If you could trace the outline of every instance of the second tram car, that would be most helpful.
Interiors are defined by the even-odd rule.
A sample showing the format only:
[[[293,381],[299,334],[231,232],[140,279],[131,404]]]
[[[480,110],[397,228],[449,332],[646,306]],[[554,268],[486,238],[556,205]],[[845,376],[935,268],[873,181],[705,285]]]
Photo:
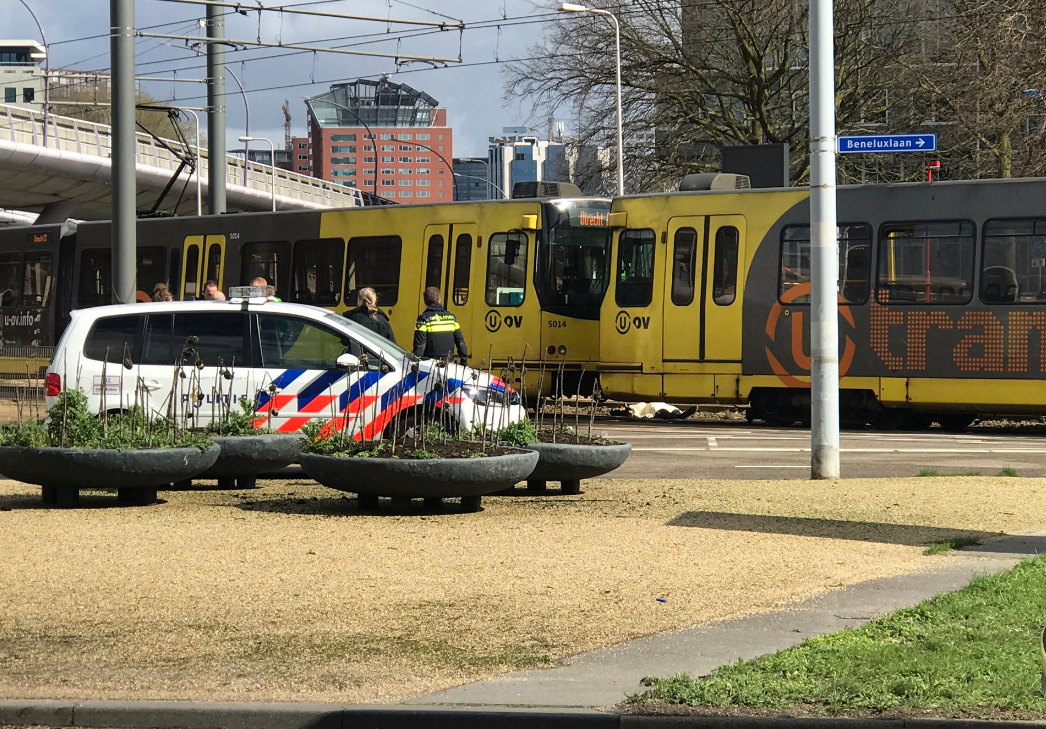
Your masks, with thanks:
[[[841,403],[844,422],[918,426],[935,421],[946,427],[963,427],[979,416],[1046,414],[1046,180],[994,180],[839,187],[838,220]],[[810,263],[808,189],[795,189],[689,192],[624,197],[614,200],[612,218],[622,226],[614,235],[612,279],[601,311],[599,382],[608,396],[702,403],[751,403],[750,416],[781,424],[809,420],[809,333]]]

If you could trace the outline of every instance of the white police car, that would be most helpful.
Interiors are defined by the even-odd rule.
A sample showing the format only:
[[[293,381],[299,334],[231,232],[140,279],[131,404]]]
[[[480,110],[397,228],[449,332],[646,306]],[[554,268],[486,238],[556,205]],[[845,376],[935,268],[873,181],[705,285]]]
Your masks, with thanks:
[[[518,395],[501,379],[468,367],[414,358],[409,352],[339,315],[313,306],[275,302],[268,287],[238,287],[227,302],[177,302],[113,305],[74,311],[46,373],[46,400],[49,408],[63,388],[83,389],[94,412],[113,411],[139,404],[155,415],[168,415],[173,397],[177,414],[202,427],[220,414],[222,404],[248,399],[258,412],[257,427],[270,427],[279,432],[295,432],[312,420],[320,420],[337,428],[350,428],[355,438],[380,438],[398,412],[411,413],[415,407],[445,413],[444,422],[468,430],[481,423],[496,429],[525,417]],[[411,415],[400,420],[416,422]]]

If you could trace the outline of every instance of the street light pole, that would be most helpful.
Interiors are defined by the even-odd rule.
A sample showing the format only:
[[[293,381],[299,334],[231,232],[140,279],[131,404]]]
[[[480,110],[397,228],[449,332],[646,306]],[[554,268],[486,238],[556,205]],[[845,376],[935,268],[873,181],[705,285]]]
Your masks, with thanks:
[[[136,299],[136,222],[137,218],[135,102],[135,64],[134,49],[135,17],[133,0],[110,0],[110,47],[112,74],[112,184],[111,261],[112,298],[114,303],[134,303]]]
[[[37,26],[40,33],[44,48],[43,71],[44,83],[43,122],[43,147],[47,146],[49,102],[50,77],[49,76],[49,46],[45,32],[35,13],[29,5],[27,0],[19,0],[30,14]]]
[[[472,175],[468,175],[463,173],[452,172],[453,176],[483,181],[503,195],[505,195],[504,190],[498,186],[491,182],[486,178],[481,178],[477,176]]]
[[[374,168],[373,194],[378,197],[378,185],[379,176],[378,172],[379,156],[378,150],[379,146],[377,138],[371,131],[369,126],[363,120],[359,113],[348,107],[339,103],[332,101],[326,101],[331,105],[351,113],[364,128],[371,139],[374,149],[374,160],[375,158]],[[360,156],[363,156],[362,151],[365,145],[360,145],[361,152]]]
[[[625,192],[624,183],[623,153],[623,124],[620,35],[620,28],[618,20],[614,14],[609,11],[571,3],[562,3],[559,8],[560,12],[589,13],[608,16],[612,20],[615,30],[616,62],[616,94],[617,116],[617,164],[618,192],[619,196],[623,196]]]
[[[276,183],[277,179],[275,159],[275,147],[272,141],[267,138],[258,138],[247,136],[240,136],[237,141],[245,144],[254,141],[263,141],[269,144],[271,152],[272,190],[272,211],[276,212]],[[245,159],[245,168],[249,160]]]
[[[810,86],[810,237],[812,264],[811,270],[811,479],[838,479],[840,474],[838,323],[838,253],[836,191],[836,133],[833,16],[833,0],[809,0]]]
[[[244,137],[250,137],[249,118],[250,112],[249,105],[244,88],[237,76],[230,67],[226,67],[226,70],[234,80],[239,88],[245,107],[245,126]],[[249,158],[249,146],[245,146],[243,181],[245,187],[247,184],[247,162]]]

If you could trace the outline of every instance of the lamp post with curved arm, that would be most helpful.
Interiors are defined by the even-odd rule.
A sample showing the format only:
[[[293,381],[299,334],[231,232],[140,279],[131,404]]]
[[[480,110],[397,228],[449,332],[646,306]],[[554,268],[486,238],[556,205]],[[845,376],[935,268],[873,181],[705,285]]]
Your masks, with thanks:
[[[446,158],[440,153],[428,146],[420,143],[409,140],[394,140],[398,143],[408,144],[413,146],[422,148],[436,155],[443,163],[445,165],[452,176],[452,196],[456,199],[456,182],[453,178],[457,176],[470,177],[467,175],[459,174],[455,173],[451,164],[447,162]]]
[[[26,0],[20,0],[21,3],[31,15],[39,30],[44,48],[43,70],[44,88],[43,117],[43,147],[47,145],[50,79],[49,76],[49,46],[45,32],[35,13]]]
[[[352,109],[335,101],[328,100],[324,102],[353,114],[357,120],[366,130],[368,135],[373,143],[374,151],[374,173],[373,192],[376,197],[378,194],[379,176],[378,172],[379,168],[378,140],[369,127],[363,120],[359,113]],[[365,146],[361,144],[361,149]]]
[[[618,194],[624,196],[623,138],[622,90],[621,73],[620,28],[617,18],[612,12],[573,3],[562,3],[559,8],[559,12],[578,13],[589,13],[607,16],[612,20],[615,31],[616,57],[616,91],[617,113],[617,162]]]

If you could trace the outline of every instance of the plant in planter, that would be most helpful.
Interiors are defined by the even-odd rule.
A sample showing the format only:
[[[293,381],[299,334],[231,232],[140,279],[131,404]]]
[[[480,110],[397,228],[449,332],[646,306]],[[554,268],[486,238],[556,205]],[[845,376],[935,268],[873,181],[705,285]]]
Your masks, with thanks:
[[[405,511],[411,500],[421,498],[429,507],[438,505],[446,498],[460,498],[462,512],[474,512],[481,509],[481,496],[503,490],[526,478],[537,461],[537,453],[501,445],[497,438],[483,433],[455,433],[445,408],[436,408],[432,422],[426,422],[424,413],[415,408],[409,411],[398,410],[382,433],[357,427],[357,422],[348,423],[337,429],[335,422],[308,424],[302,431],[306,438],[299,461],[305,473],[325,486],[357,494],[361,508],[375,508],[381,497],[390,497],[394,510]],[[430,390],[436,403],[443,398],[443,384],[437,380]]]
[[[205,430],[221,448],[221,453],[215,463],[197,477],[206,479],[217,478],[218,488],[255,488],[258,474],[279,470],[296,461],[300,452],[302,439],[299,434],[283,434],[275,432],[268,426],[272,418],[259,418],[258,413],[258,399],[253,402],[243,397],[234,406],[230,402],[227,406],[221,398],[217,398],[220,408],[217,419],[212,419]]]
[[[47,421],[27,421],[0,429],[0,472],[9,478],[43,486],[43,502],[75,507],[81,489],[117,489],[119,501],[143,504],[155,502],[157,488],[182,478],[189,477],[209,467],[218,456],[219,450],[207,435],[187,432],[165,419],[148,419],[141,407],[135,406],[124,412],[100,417],[88,410],[86,397],[81,390],[64,390],[49,411]]]
[[[580,405],[575,410],[575,427],[567,426],[563,413],[562,390],[552,404],[552,420],[550,425],[546,422],[542,399],[539,395],[536,413],[537,426],[528,418],[504,427],[499,434],[502,442],[536,451],[540,456],[538,463],[527,480],[527,493],[547,493],[547,481],[560,481],[562,494],[580,494],[580,480],[601,476],[621,466],[631,453],[631,445],[592,434],[596,398],[592,398],[588,420],[588,434],[580,433]]]

